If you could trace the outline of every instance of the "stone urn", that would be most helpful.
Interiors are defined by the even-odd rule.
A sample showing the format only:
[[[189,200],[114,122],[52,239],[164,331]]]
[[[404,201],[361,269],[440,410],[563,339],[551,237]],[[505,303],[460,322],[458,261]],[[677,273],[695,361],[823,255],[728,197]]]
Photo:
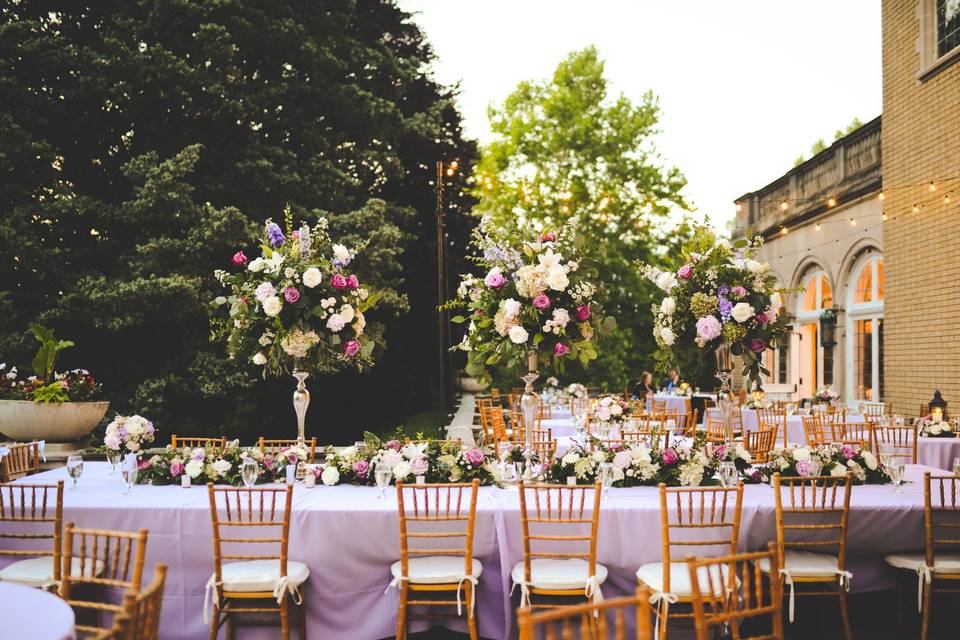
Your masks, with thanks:
[[[109,407],[109,401],[83,402],[45,403],[16,400],[0,400],[0,433],[13,440],[24,442],[36,440],[45,440],[48,444],[47,452],[62,450],[85,448],[85,439],[103,418]]]
[[[489,384],[480,384],[475,378],[466,376],[460,376],[459,380],[460,390],[469,393],[480,393],[486,390],[489,386]]]

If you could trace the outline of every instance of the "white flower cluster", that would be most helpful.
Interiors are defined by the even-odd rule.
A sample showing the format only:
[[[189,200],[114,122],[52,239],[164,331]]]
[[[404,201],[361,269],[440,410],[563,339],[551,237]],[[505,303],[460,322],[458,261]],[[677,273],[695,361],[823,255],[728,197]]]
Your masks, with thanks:
[[[564,309],[555,309],[552,314],[552,318],[547,320],[542,330],[546,333],[553,333],[557,335],[562,334],[570,320],[570,316],[568,311]]]
[[[144,446],[154,442],[154,428],[152,422],[141,416],[135,415],[129,417],[117,415],[112,422],[107,425],[103,444],[108,448],[115,451],[126,450],[132,452],[141,451]]]

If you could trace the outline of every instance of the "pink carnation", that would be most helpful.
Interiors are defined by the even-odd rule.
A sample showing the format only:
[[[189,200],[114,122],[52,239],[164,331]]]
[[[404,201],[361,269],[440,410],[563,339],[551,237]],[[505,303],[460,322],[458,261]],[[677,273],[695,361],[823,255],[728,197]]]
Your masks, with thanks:
[[[733,297],[737,299],[744,298],[747,294],[747,290],[743,287],[738,285],[733,287],[730,292]]]
[[[722,329],[720,321],[714,315],[708,315],[698,320],[696,324],[697,335],[703,342],[707,342],[720,336]]]
[[[672,448],[668,448],[663,451],[662,455],[662,459],[665,464],[670,465],[674,464],[678,461],[679,457],[677,453]]]

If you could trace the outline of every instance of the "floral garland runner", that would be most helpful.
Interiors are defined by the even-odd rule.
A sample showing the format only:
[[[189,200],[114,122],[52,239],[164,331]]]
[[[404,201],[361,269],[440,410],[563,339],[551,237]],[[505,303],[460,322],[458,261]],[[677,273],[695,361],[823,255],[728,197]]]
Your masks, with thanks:
[[[761,478],[767,482],[775,472],[788,477],[843,476],[851,470],[854,484],[885,484],[892,481],[877,457],[872,452],[845,445],[822,445],[817,447],[801,446],[794,446],[786,448],[776,448],[771,452],[768,464],[760,470]]]
[[[955,419],[952,421],[937,420],[931,417],[926,417],[918,419],[917,426],[919,435],[924,437],[945,438],[960,437],[960,419]]]

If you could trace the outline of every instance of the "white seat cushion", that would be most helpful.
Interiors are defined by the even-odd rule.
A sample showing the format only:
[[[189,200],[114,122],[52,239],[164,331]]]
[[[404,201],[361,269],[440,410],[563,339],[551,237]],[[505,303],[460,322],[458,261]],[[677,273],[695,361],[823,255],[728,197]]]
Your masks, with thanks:
[[[531,560],[531,587],[541,589],[562,590],[585,589],[589,576],[589,562],[581,558],[555,559],[541,558]],[[524,562],[519,562],[512,569],[511,576],[514,582],[519,584],[524,581]],[[607,568],[597,562],[595,569],[597,584],[603,584],[608,574]]]
[[[837,557],[829,555],[788,549],[785,553],[784,570],[788,571],[792,577],[811,577],[836,578],[838,569]],[[769,561],[764,558],[759,561],[760,570],[766,573],[770,572]]]
[[[424,556],[408,558],[408,577],[410,583],[421,584],[448,584],[457,583],[464,578],[465,561],[463,557],[451,556]],[[476,559],[472,559],[472,576],[475,578],[479,577],[482,571],[482,564]],[[394,578],[400,578],[402,574],[401,562],[397,561],[391,565],[391,572]]]
[[[896,568],[917,571],[925,564],[925,554],[922,552],[914,553],[902,553],[885,555],[884,559],[887,563]],[[932,567],[933,573],[954,574],[960,573],[960,554],[954,553],[934,554],[935,565]]]
[[[670,585],[669,592],[679,597],[692,597],[692,588],[688,564],[680,562],[670,563]],[[651,563],[640,566],[635,576],[652,590],[658,592],[664,593],[663,574],[663,563]],[[714,595],[720,595],[725,584],[729,569],[728,565],[712,565]],[[699,567],[698,572],[698,580],[702,593],[710,588],[710,576],[707,567]]]
[[[17,561],[0,571],[0,581],[16,583],[32,587],[43,588],[53,584],[53,556],[46,556]],[[88,560],[85,567],[85,573],[89,578],[91,569],[96,573],[92,575],[99,575],[104,569],[103,562],[98,560],[94,563]],[[80,558],[71,558],[71,575],[80,575],[81,571]]]
[[[225,563],[222,566],[223,591],[242,592],[272,592],[275,588],[278,580],[280,564],[279,560],[258,560],[252,561]],[[304,583],[309,577],[309,568],[302,562],[287,560],[287,582],[292,587],[297,587]]]

